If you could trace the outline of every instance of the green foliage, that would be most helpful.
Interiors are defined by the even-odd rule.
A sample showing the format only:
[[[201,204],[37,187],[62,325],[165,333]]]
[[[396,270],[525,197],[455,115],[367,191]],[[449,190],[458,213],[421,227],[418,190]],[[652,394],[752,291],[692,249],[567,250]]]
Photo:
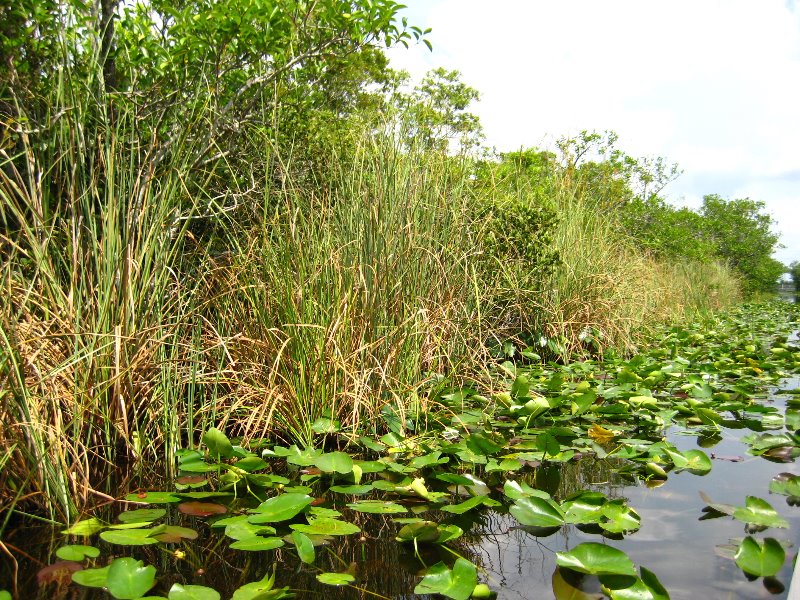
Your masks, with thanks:
[[[792,278],[793,283],[796,291],[800,293],[800,261],[794,261],[789,265],[789,269],[788,271]]]

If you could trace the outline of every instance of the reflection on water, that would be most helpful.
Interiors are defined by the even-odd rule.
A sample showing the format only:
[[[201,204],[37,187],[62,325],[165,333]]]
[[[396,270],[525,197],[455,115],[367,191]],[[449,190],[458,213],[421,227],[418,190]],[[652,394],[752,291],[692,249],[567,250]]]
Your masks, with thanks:
[[[624,498],[641,516],[641,530],[621,540],[608,540],[569,525],[546,537],[538,537],[519,525],[513,517],[498,511],[469,512],[459,516],[439,512],[421,513],[424,518],[455,523],[468,533],[450,544],[450,548],[479,566],[500,599],[552,599],[556,552],[569,549],[584,541],[603,541],[626,552],[636,564],[654,571],[674,600],[786,598],[800,530],[800,510],[787,505],[785,496],[769,495],[769,481],[780,472],[800,473],[795,464],[773,463],[759,457],[748,456],[739,438],[750,432],[746,429],[723,429],[717,440],[702,440],[675,429],[668,436],[681,450],[701,447],[716,457],[710,474],[700,477],[686,472],[671,475],[661,488],[651,489],[617,472],[620,461],[589,456],[577,462],[538,467],[520,478],[562,500],[575,491],[590,488],[614,498]],[[156,566],[161,576],[157,590],[165,596],[173,581],[213,586],[227,599],[239,585],[258,579],[276,568],[278,586],[290,586],[300,598],[343,600],[383,597],[395,599],[420,598],[412,593],[423,567],[441,561],[452,563],[453,553],[436,545],[420,547],[420,557],[415,556],[413,547],[393,541],[399,526],[386,516],[356,515],[354,519],[365,534],[335,540],[328,548],[319,548],[314,566],[300,564],[293,551],[285,548],[263,553],[231,552],[202,520],[190,520],[201,533],[198,543],[186,545],[187,559],[177,561],[170,552],[150,547],[137,549],[134,556]],[[718,503],[743,505],[747,494],[766,498],[790,524],[789,530],[771,530],[768,535],[792,542],[784,568],[775,579],[749,581],[731,559],[718,555],[717,548],[745,536],[744,524],[729,517],[700,520],[705,502],[699,497],[702,491]],[[51,586],[37,592],[35,575],[41,565],[61,543],[47,528],[31,529],[10,530],[4,541],[20,563],[1,558],[0,588],[9,587],[17,568],[22,588],[17,598],[109,598],[104,592],[72,586],[61,595]],[[325,586],[314,579],[320,571],[350,571],[358,578],[360,586],[369,591]],[[135,553],[100,543],[106,553],[124,557]],[[502,487],[502,478],[495,472],[486,481],[494,488]],[[799,387],[800,378],[784,382],[784,387]],[[784,408],[781,396],[770,399],[778,408]]]

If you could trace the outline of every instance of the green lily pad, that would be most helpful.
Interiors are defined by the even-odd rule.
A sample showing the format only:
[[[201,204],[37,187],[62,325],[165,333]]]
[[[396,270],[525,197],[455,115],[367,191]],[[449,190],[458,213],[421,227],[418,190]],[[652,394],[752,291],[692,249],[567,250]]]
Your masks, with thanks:
[[[499,506],[500,503],[486,496],[474,496],[459,504],[442,506],[440,510],[454,514],[462,514],[481,506]]]
[[[109,566],[99,568],[85,569],[72,573],[72,581],[82,586],[96,588],[102,588],[106,587]]]
[[[352,459],[348,454],[341,452],[332,452],[323,454],[315,459],[315,465],[322,471],[326,473],[330,473],[334,472],[342,474],[352,473],[354,464]]]
[[[517,499],[514,504],[510,507],[509,512],[523,525],[538,527],[557,527],[565,524],[565,515],[562,510],[554,501],[538,497],[525,497]]]
[[[633,563],[629,557],[623,552],[610,546],[592,542],[580,543],[572,551],[555,553],[558,566],[565,567],[580,572],[595,575],[622,575],[636,577],[636,571]]]
[[[81,562],[87,557],[94,558],[98,557],[100,554],[100,550],[96,547],[85,545],[66,545],[56,549],[56,556],[63,560]]]
[[[311,519],[309,524],[294,524],[290,526],[291,529],[310,535],[335,536],[348,535],[361,532],[357,525],[336,519],[328,518]]]
[[[182,585],[176,582],[170,589],[168,595],[168,600],[220,600],[222,596],[215,590],[206,586],[194,585]]]
[[[166,509],[137,509],[120,513],[117,518],[120,522],[125,523],[152,522],[166,515]]]
[[[86,536],[90,536],[108,527],[105,523],[96,518],[91,518],[79,521],[61,533],[67,535]]]
[[[615,575],[601,575],[600,580],[610,596],[611,600],[669,600],[669,594],[654,574],[641,566],[641,578]]]
[[[284,546],[284,542],[283,539],[276,537],[266,537],[255,536],[239,540],[231,544],[230,548],[239,550],[250,551],[265,551],[275,549]]]
[[[325,572],[317,575],[316,579],[322,583],[327,585],[338,586],[348,585],[355,582],[355,577],[347,573],[341,573]]]
[[[749,535],[741,543],[734,557],[736,564],[746,573],[759,577],[775,576],[780,570],[785,562],[785,552],[780,543],[773,538],[766,538],[761,544]]]
[[[271,575],[266,575],[262,580],[246,584],[237,589],[230,600],[279,600],[292,597],[288,592],[288,588],[274,589],[274,580],[275,578],[274,573]]]
[[[390,501],[370,500],[365,500],[347,504],[347,507],[358,512],[377,514],[396,514],[409,512],[404,506]]]
[[[396,538],[399,541],[436,542],[440,536],[439,525],[432,521],[417,521],[406,525],[400,529]]]
[[[125,498],[127,501],[150,504],[178,503],[182,501],[182,498],[171,493],[167,492],[159,492],[144,492],[128,494]]]
[[[192,540],[197,539],[198,535],[197,531],[193,529],[185,527],[172,525],[163,525],[154,529],[150,536],[163,543],[178,543],[184,540]]]
[[[202,442],[207,446],[212,457],[218,460],[221,458],[230,458],[234,456],[234,450],[231,443],[225,434],[217,428],[212,427],[205,432],[202,437]]]
[[[755,525],[767,527],[788,528],[789,525],[787,521],[780,517],[773,507],[769,503],[762,499],[754,496],[747,496],[745,507],[736,507],[733,513],[733,517],[743,522]]]
[[[462,558],[458,558],[451,571],[444,563],[438,563],[429,568],[423,579],[414,589],[414,594],[434,594],[438,593],[454,600],[467,600],[471,595],[477,583],[477,569],[472,563]]]
[[[773,478],[770,483],[769,490],[772,493],[800,497],[800,476],[789,473],[781,473]]]
[[[225,535],[235,540],[241,540],[260,535],[273,535],[277,532],[273,527],[264,525],[254,524],[245,520],[238,520],[225,526]]]
[[[285,493],[269,499],[259,505],[248,519],[249,522],[256,524],[278,522],[289,520],[293,518],[313,502],[313,498],[306,494],[294,493]]]
[[[156,569],[152,565],[145,566],[143,562],[132,558],[117,558],[109,564],[105,586],[110,594],[120,600],[134,600],[140,598],[155,585]]]
[[[160,541],[150,535],[155,531],[152,529],[131,529],[127,530],[108,530],[100,533],[100,538],[109,543],[120,545],[136,546],[156,544]]]
[[[303,563],[312,564],[315,560],[316,556],[313,541],[306,535],[298,531],[293,531],[291,535],[300,559]]]
[[[362,495],[368,493],[373,490],[373,484],[364,484],[362,485],[332,486],[328,490],[338,493],[352,495]]]

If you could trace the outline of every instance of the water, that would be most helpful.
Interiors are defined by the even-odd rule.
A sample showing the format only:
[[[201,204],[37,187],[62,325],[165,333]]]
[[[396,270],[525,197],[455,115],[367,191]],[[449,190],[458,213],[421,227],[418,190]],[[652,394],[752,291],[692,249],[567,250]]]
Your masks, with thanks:
[[[800,474],[795,464],[776,463],[746,454],[746,446],[738,440],[751,432],[747,429],[722,429],[720,442],[703,450],[714,456],[712,472],[702,477],[685,472],[671,475],[664,485],[653,490],[617,472],[610,463],[590,456],[578,462],[537,468],[526,478],[561,499],[574,490],[589,488],[604,492],[608,497],[623,497],[641,516],[641,529],[621,540],[607,540],[569,525],[549,537],[537,537],[525,531],[513,517],[494,510],[448,518],[468,532],[449,546],[484,570],[482,577],[501,598],[511,600],[552,599],[556,552],[569,549],[584,541],[605,542],[626,552],[636,564],[655,572],[674,600],[703,598],[728,599],[786,598],[800,534],[800,508],[789,507],[785,497],[768,493],[770,480],[781,472]],[[417,597],[412,592],[423,566],[411,547],[393,541],[399,526],[387,516],[356,515],[353,519],[365,534],[338,539],[327,549],[319,548],[314,566],[302,565],[288,548],[263,553],[231,552],[219,532],[211,532],[203,520],[188,519],[201,533],[199,540],[183,545],[188,557],[177,560],[170,549],[138,548],[134,551],[96,541],[106,557],[132,555],[156,566],[160,575],[157,592],[164,595],[174,581],[212,586],[228,598],[237,587],[276,569],[278,586],[290,586],[299,598],[360,599],[380,597],[401,599]],[[721,555],[717,548],[747,535],[744,524],[729,517],[703,520],[701,491],[717,502],[741,506],[749,494],[767,499],[790,524],[790,529],[770,529],[765,535],[790,542],[786,563],[776,578],[749,581],[732,560]],[[10,589],[16,567],[19,587],[15,598],[111,598],[104,592],[78,586],[37,588],[36,573],[63,541],[49,527],[25,527],[9,530],[3,541],[16,560],[4,556],[0,573],[0,588]],[[316,581],[315,575],[323,571],[342,571],[348,568],[358,579],[360,589],[327,587]],[[426,565],[454,560],[448,550],[435,546],[421,549],[421,557]],[[667,437],[682,450],[699,447],[698,439],[673,428]],[[783,410],[785,396],[774,395],[768,401]],[[420,516],[440,521],[444,513],[431,512]],[[800,378],[784,382],[784,388],[800,386]],[[488,481],[496,488],[503,480]]]

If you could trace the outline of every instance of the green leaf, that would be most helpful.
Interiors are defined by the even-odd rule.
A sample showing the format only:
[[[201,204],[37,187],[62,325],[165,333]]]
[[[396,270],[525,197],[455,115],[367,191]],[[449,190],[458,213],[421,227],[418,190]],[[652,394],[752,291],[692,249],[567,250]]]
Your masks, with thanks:
[[[12,596],[11,595],[8,591],[4,590],[0,590],[0,600],[13,600]]]
[[[326,473],[337,472],[335,473],[346,474],[352,472],[354,463],[352,459],[348,454],[341,452],[325,453],[315,459],[315,465],[322,471]]]
[[[311,519],[308,525],[302,524],[296,524],[290,525],[291,529],[310,535],[337,536],[354,534],[361,531],[359,527],[354,524],[336,519],[328,518]]]
[[[790,496],[800,496],[800,476],[789,473],[781,473],[773,478],[770,483],[769,490],[772,493],[780,494]]]
[[[477,583],[477,569],[471,562],[458,557],[451,572],[444,563],[438,563],[429,568],[423,579],[414,589],[414,594],[427,594],[438,593],[454,600],[467,600],[471,595]]]
[[[461,503],[453,505],[448,505],[441,507],[441,510],[447,512],[454,514],[462,514],[480,506],[499,506],[500,503],[486,496],[474,496]]]
[[[78,562],[83,561],[85,557],[95,558],[100,555],[100,550],[92,546],[82,545],[66,545],[57,549],[56,554],[57,557],[63,560],[74,561]]]
[[[285,521],[293,518],[313,502],[313,498],[306,494],[292,493],[285,493],[269,499],[259,505],[248,519],[249,523],[259,524]]]
[[[212,427],[206,431],[202,437],[202,442],[207,446],[212,457],[218,460],[221,458],[230,458],[234,456],[234,451],[231,443],[225,434],[217,428]]]
[[[632,509],[625,505],[623,499],[619,499],[607,503],[601,508],[601,513],[605,520],[600,523],[600,527],[608,532],[615,533],[631,532],[639,529],[641,521],[640,516]]]
[[[370,500],[365,500],[347,504],[348,507],[357,512],[379,514],[393,514],[406,513],[407,509],[401,505],[390,501]]]
[[[606,545],[592,542],[580,543],[572,551],[556,553],[557,565],[580,572],[595,575],[623,575],[635,577],[636,573],[634,564],[624,552]]]
[[[274,574],[272,575],[265,575],[263,579],[259,581],[246,584],[237,589],[230,600],[277,600],[292,597],[286,593],[287,588],[274,590]]]
[[[69,528],[61,532],[66,535],[86,536],[90,536],[106,528],[106,524],[96,518],[91,518],[79,521]]]
[[[539,527],[559,527],[565,523],[565,516],[560,507],[551,500],[537,497],[524,497],[517,500],[510,508],[510,513],[523,525]]]
[[[373,490],[372,484],[366,484],[362,485],[335,486],[331,486],[328,490],[338,493],[352,495],[362,495],[368,493]]]
[[[130,558],[117,558],[109,565],[107,574],[106,587],[111,595],[120,600],[134,600],[142,596],[155,585],[156,569],[151,565],[145,566],[143,562]]]
[[[574,495],[570,496],[561,507],[565,514],[565,522],[573,524],[586,524],[599,523],[603,520],[602,507],[608,500],[605,495],[599,492],[584,491]]]
[[[154,529],[131,529],[129,530],[108,530],[100,533],[100,538],[109,543],[120,545],[137,546],[156,544],[160,541],[150,535],[154,532]]]
[[[277,531],[272,527],[264,525],[254,524],[247,521],[245,516],[245,520],[238,520],[225,526],[225,535],[235,540],[241,540],[260,535],[273,535]]]
[[[255,536],[239,540],[231,544],[229,548],[247,551],[266,551],[278,548],[284,545],[283,539],[276,537],[264,537]]]
[[[123,523],[152,522],[166,515],[166,509],[138,509],[123,512],[118,515],[118,520]]]
[[[312,540],[304,534],[298,531],[293,531],[291,535],[298,553],[299,558],[303,563],[312,564],[315,560],[315,549]]]
[[[504,485],[504,493],[508,498],[515,500],[526,497],[537,497],[550,500],[551,496],[547,492],[530,487],[527,483],[507,480]]]
[[[789,525],[787,521],[780,517],[773,507],[763,499],[753,496],[746,497],[746,507],[736,507],[733,513],[733,517],[741,521],[755,525],[768,527],[787,528]]]
[[[72,573],[72,581],[81,585],[94,588],[102,588],[106,587],[107,578],[109,566],[101,568],[85,569]]]
[[[124,498],[128,501],[146,504],[152,504],[175,503],[181,502],[182,498],[171,493],[167,492],[142,492],[129,494]]]
[[[749,535],[741,543],[734,557],[736,564],[746,573],[760,577],[767,577],[776,575],[783,566],[785,559],[785,551],[779,542],[773,538],[767,538],[761,544]]]
[[[168,600],[220,600],[221,596],[216,590],[208,587],[196,585],[182,585],[176,582],[170,589],[168,595]]]
[[[439,539],[440,535],[439,525],[435,522],[429,521],[417,521],[419,522],[410,523],[401,528],[396,537],[397,541],[415,541],[423,543],[428,542],[435,542]]]
[[[322,583],[327,585],[338,586],[348,585],[355,582],[355,577],[347,573],[340,573],[327,572],[316,575],[316,579]]]

